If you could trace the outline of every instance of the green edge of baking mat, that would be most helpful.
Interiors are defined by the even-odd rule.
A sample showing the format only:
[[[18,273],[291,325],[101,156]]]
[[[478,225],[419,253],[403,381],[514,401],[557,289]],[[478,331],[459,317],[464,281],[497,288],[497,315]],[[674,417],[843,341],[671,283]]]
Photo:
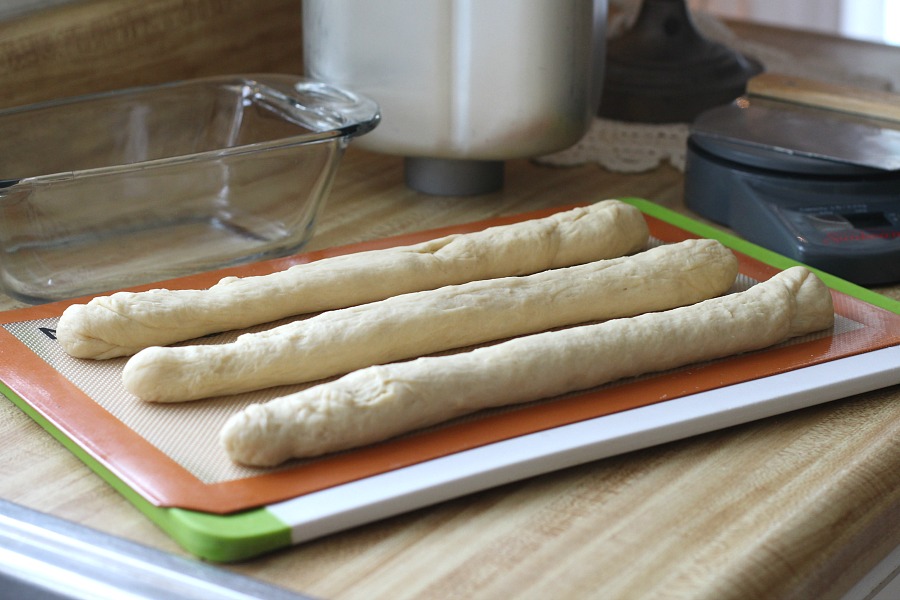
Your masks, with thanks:
[[[895,300],[784,256],[714,227],[697,221],[680,213],[643,199],[627,197],[618,199],[636,207],[644,213],[702,237],[718,240],[730,248],[777,268],[784,270],[793,266],[804,266],[817,274],[830,288],[900,315],[900,301]]]
[[[0,381],[0,393],[12,402],[165,532],[186,550],[197,557],[216,562],[232,562],[248,558],[291,545],[291,528],[264,508],[250,510],[231,515],[217,515],[177,508],[160,508],[151,504],[75,443],[4,384]]]
[[[43,428],[188,552],[200,558],[216,562],[233,562],[254,557],[264,553],[292,545],[291,528],[264,507],[229,515],[220,515],[184,509],[158,507],[151,504],[86,452],[0,381],[0,392]],[[646,200],[631,197],[619,199],[636,207],[644,213],[702,237],[717,239],[727,246],[772,266],[783,269],[800,263]],[[813,269],[832,288],[872,304],[900,314],[900,302],[891,299],[841,279]]]

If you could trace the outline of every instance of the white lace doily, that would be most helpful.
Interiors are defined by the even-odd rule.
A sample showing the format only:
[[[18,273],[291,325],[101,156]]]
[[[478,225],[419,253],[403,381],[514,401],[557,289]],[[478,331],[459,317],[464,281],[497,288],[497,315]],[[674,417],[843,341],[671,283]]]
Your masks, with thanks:
[[[557,166],[577,166],[589,163],[596,163],[611,171],[626,173],[633,173],[651,170],[666,162],[683,171],[689,125],[680,123],[664,124],[647,124],[617,121],[601,118],[595,118],[586,134],[574,145],[562,151],[538,158],[537,162]]]
[[[598,117],[594,119],[588,131],[580,141],[568,149],[538,158],[539,163],[558,166],[574,166],[595,163],[611,171],[629,173],[648,171],[667,163],[679,170],[684,171],[689,124],[685,123],[648,124],[610,120]],[[742,40],[718,19],[706,13],[694,10],[691,15],[698,31],[709,39],[726,45],[761,62],[767,71],[803,77],[812,74],[819,80],[885,89],[892,88],[890,80],[875,80],[872,76],[850,73],[830,63],[806,56],[798,57],[781,50]],[[607,34],[611,39],[622,33],[632,22],[641,3],[627,0],[616,5],[621,10],[608,23]]]

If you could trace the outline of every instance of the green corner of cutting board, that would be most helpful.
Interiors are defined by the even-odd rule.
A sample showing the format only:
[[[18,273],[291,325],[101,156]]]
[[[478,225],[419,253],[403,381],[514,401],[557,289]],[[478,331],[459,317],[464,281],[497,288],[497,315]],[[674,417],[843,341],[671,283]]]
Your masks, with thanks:
[[[831,288],[900,315],[900,302],[875,292],[789,258],[739,237],[698,221],[648,200],[634,197],[624,197],[618,199],[636,207],[644,213],[700,236],[716,240],[733,249],[779,269],[784,269],[794,266],[804,266],[814,272]]]
[[[186,551],[199,558],[213,562],[223,563],[234,562],[253,557],[291,545],[291,528],[263,507],[232,514],[221,515],[171,507],[159,507],[152,504],[131,488],[100,466],[88,465],[147,517],[170,536]]]
[[[263,507],[234,514],[218,515],[175,508],[160,509],[152,507],[161,513],[155,516],[148,514],[159,526],[167,531],[181,546],[198,557],[215,562],[235,562],[253,557],[291,545],[291,529]]]
[[[218,515],[177,508],[160,507],[153,505],[80,447],[8,387],[0,381],[0,393],[12,402],[159,527],[163,530],[188,552],[199,558],[215,562],[233,562],[253,557],[291,544],[291,528],[263,507],[228,515]]]

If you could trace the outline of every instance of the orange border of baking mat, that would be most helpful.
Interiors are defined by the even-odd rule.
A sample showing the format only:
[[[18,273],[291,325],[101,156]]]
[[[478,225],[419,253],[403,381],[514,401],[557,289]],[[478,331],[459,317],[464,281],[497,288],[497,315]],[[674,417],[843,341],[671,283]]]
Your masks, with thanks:
[[[0,329],[0,378],[15,393],[74,442],[152,504],[223,514],[270,504],[370,476],[502,440],[800,368],[900,343],[900,316],[832,290],[837,313],[865,325],[853,331],[632,380],[594,390],[487,414],[481,418],[466,419],[356,450],[315,459],[276,470],[261,470],[259,475],[225,482],[205,484],[138,434],[129,429],[22,344],[5,329]],[[226,275],[261,274],[329,256],[417,242],[452,233],[479,230],[490,226],[541,217],[572,207],[568,206],[443,228],[303,254],[129,289],[208,287]],[[25,308],[0,315],[2,324],[59,316],[64,308],[83,299]],[[675,242],[698,236],[645,214],[652,235],[665,242]],[[742,273],[758,281],[769,278],[779,270],[736,251]]]

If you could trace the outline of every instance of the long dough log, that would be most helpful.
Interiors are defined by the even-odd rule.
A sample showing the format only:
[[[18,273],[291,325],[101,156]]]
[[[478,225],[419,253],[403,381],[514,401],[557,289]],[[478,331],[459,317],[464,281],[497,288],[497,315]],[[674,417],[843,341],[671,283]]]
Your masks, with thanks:
[[[830,292],[815,275],[801,267],[794,267],[748,290],[667,311],[531,335],[463,353],[366,368],[332,381],[262,404],[251,405],[228,420],[219,437],[229,455],[236,462],[254,466],[273,466],[294,457],[308,457],[368,444],[486,408],[530,401],[593,387],[624,378],[768,347],[789,338],[828,328],[834,323]]]
[[[240,329],[290,316],[362,304],[400,294],[464,282],[531,273],[620,256],[645,248],[649,234],[643,217],[638,209],[613,199],[542,218],[471,233],[452,235],[414,245],[338,256],[296,266],[268,275],[242,278],[228,277],[206,290],[152,290],[138,293],[120,292],[66,308],[57,326],[57,337],[64,350],[73,357],[101,359],[132,355],[143,348],[186,340],[217,332]]]
[[[637,314],[689,304],[724,293],[733,283],[738,272],[737,261],[731,251],[715,240],[690,240],[676,244],[662,246],[631,256],[546,271],[528,276],[485,280],[396,296],[374,303],[327,312],[266,331],[241,335],[231,344],[147,348],[130,358],[122,374],[126,390],[145,400],[162,402],[181,401],[317,380],[364,367],[568,325]]]

